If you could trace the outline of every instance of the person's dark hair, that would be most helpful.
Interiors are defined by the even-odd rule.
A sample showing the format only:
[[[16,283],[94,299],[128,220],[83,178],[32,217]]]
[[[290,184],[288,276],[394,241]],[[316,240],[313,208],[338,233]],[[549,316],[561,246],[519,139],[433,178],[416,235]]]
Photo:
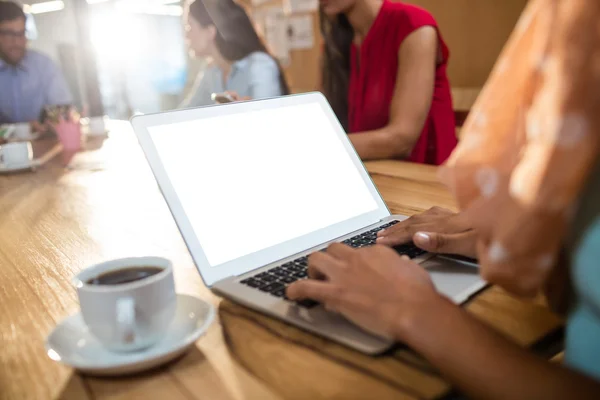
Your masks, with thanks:
[[[213,10],[211,7],[211,14],[207,9],[203,0],[195,0],[189,6],[189,15],[203,27],[214,26],[216,30],[215,42],[219,51],[225,59],[233,62],[244,58],[255,52],[263,52],[269,55],[277,64],[279,70],[280,82],[283,94],[289,94],[290,90],[280,64],[270,53],[257,33],[249,17],[242,7],[232,0],[217,0],[218,6]],[[215,23],[213,17],[220,19]],[[214,14],[219,12],[219,16]]]
[[[322,87],[324,94],[330,103],[336,115],[346,130],[349,130],[348,113],[348,99],[350,68],[350,57],[351,47],[354,36],[354,30],[347,18],[343,13],[333,18],[329,18],[321,11],[320,19],[321,23],[321,29],[325,44],[323,57],[321,62],[322,76]]]
[[[0,3],[0,23],[8,21],[12,21],[21,18],[24,20],[27,18],[21,6],[14,2],[10,1],[5,1],[1,0]]]

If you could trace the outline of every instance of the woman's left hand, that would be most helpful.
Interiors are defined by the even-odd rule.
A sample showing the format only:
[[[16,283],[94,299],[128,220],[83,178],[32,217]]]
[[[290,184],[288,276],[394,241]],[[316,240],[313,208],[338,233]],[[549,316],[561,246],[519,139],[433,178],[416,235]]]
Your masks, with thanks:
[[[434,207],[424,212],[413,216],[393,226],[378,233],[377,243],[389,246],[395,246],[413,241],[418,247],[429,252],[465,256],[473,259],[477,258],[476,249],[478,234],[470,225],[468,220],[462,214],[438,207]]]
[[[332,244],[326,252],[319,252],[309,256],[309,279],[294,283],[288,288],[287,295],[292,300],[311,299],[321,302],[329,310],[340,313],[364,329],[383,336],[399,340],[406,340],[409,332],[413,332],[416,319],[420,313],[445,301],[437,292],[429,275],[424,268],[404,257],[400,257],[394,250],[384,246],[375,246],[356,250],[341,244]]]
[[[224,93],[228,94],[232,98],[234,102],[245,101],[253,100],[248,96],[240,96],[237,92],[233,91],[228,91]]]

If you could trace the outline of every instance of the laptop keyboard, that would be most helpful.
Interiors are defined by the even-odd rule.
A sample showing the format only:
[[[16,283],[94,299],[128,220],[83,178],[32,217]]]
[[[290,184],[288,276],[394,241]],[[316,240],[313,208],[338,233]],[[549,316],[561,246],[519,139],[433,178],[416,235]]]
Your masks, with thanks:
[[[287,286],[295,281],[308,278],[308,256],[304,256],[294,260],[255,275],[241,281],[242,284],[270,294],[273,296],[286,299],[285,292]],[[381,226],[343,241],[342,243],[354,248],[358,248],[370,246],[376,244],[377,233],[398,223],[398,221],[393,221]],[[412,258],[422,255],[426,252],[418,248],[413,243],[405,244],[394,248],[401,255],[405,255]],[[306,308],[312,308],[319,304],[312,300],[303,300],[295,303]]]

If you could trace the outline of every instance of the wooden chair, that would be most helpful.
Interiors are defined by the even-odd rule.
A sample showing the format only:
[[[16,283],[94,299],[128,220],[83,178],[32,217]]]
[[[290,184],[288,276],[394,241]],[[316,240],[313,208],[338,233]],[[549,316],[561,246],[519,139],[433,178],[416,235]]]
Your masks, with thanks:
[[[453,88],[452,91],[457,136],[460,140],[460,131],[469,114],[471,109],[475,102],[480,92],[481,88]]]

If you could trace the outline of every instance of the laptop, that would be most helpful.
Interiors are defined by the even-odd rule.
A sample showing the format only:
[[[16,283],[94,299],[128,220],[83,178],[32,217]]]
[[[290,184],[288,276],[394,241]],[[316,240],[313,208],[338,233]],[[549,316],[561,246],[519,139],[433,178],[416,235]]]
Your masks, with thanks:
[[[391,214],[327,101],[320,92],[269,99],[136,116],[131,121],[141,146],[203,281],[214,292],[233,301],[367,354],[381,354],[394,345],[393,341],[369,333],[313,301],[291,302],[285,296],[286,285],[307,277],[307,256],[324,249],[332,242],[342,242],[353,247],[374,245],[377,232],[407,217]],[[427,254],[408,243],[395,249],[425,266],[430,273],[438,290],[457,303],[463,302],[485,286],[475,265]]]

